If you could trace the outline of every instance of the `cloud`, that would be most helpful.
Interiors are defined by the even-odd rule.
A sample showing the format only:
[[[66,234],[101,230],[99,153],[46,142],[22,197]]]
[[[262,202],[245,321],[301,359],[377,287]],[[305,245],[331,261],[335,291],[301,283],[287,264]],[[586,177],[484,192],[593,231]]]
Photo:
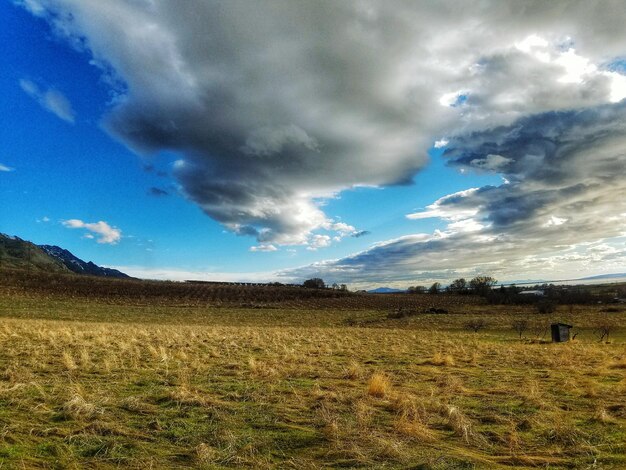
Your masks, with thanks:
[[[24,79],[20,79],[19,84],[23,91],[40,104],[45,109],[54,114],[61,119],[73,124],[75,120],[75,113],[69,100],[59,91],[51,88],[46,90],[41,89],[37,84],[30,80]]]
[[[133,277],[144,279],[181,281],[190,280],[196,280],[226,282],[250,282],[263,283],[280,281],[283,282],[291,282],[291,280],[283,276],[279,276],[275,271],[246,273],[220,272],[196,270],[196,271],[171,268],[148,268],[140,266],[104,266],[110,268],[117,269]]]
[[[0,172],[10,172],[14,171],[14,169],[5,165],[0,163]]]
[[[331,237],[327,235],[314,234],[312,239],[307,249],[311,251],[315,251],[320,248],[324,248],[331,245]]]
[[[150,187],[148,191],[148,195],[158,197],[165,196],[169,195],[169,192],[161,188],[155,187]]]
[[[378,244],[363,252],[338,260],[331,260],[285,272],[292,276],[321,276],[331,280],[373,282],[377,279],[398,282],[423,279],[447,280],[460,275],[488,273],[504,278],[522,275],[574,278],[577,271],[600,267],[607,272],[622,272],[626,256],[626,181],[623,170],[626,166],[626,101],[578,110],[544,113],[522,118],[509,125],[451,138],[444,155],[454,167],[468,168],[491,155],[503,155],[499,169],[509,183],[469,189],[440,198],[423,211],[407,215],[411,219],[437,217],[448,223],[446,229],[428,235],[422,234],[402,237]]]
[[[371,233],[371,232],[366,230],[362,230],[351,234],[352,237],[357,238],[358,238],[372,234]]]
[[[429,147],[443,148],[451,166],[459,169],[502,174],[509,184],[476,188],[442,198],[409,218],[439,217],[449,226],[428,236],[412,235],[376,245],[363,253],[315,266],[356,279],[382,274],[394,279],[424,273],[449,273],[450,265],[497,267],[498,259],[510,257],[512,266],[582,243],[618,235],[624,231],[622,219],[613,220],[623,209],[623,99],[626,95],[626,78],[617,64],[626,52],[622,1],[558,1],[526,3],[511,1],[461,2],[346,1],[317,3],[270,0],[262,3],[190,1],[183,7],[166,0],[87,2],[76,0],[28,0],[27,9],[49,21],[58,35],[89,52],[116,89],[117,96],[103,120],[105,130],[142,156],[166,149],[181,154],[173,170],[184,194],[211,217],[236,234],[256,237],[259,246],[300,245],[316,248],[359,231],[342,231],[330,214],[325,214],[323,202],[350,187],[410,184],[415,173],[425,166]],[[548,221],[567,219],[560,226]]]
[[[87,223],[77,219],[71,219],[61,222],[66,227],[72,229],[85,229],[89,232],[85,234],[85,238],[92,238],[97,237],[97,242],[101,244],[117,244],[122,237],[122,231],[115,227],[111,227],[107,222],[101,221],[93,223]]]
[[[277,247],[271,244],[261,244],[259,245],[250,247],[249,251],[254,252],[269,252],[278,251]]]

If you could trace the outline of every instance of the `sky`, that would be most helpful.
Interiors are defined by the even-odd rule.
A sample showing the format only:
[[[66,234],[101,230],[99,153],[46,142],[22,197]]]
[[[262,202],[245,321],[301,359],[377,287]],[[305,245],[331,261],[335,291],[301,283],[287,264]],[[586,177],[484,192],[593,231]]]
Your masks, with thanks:
[[[359,288],[386,285],[400,287],[488,274],[502,281],[533,279],[566,279],[626,271],[626,7],[622,1],[346,1],[290,2],[121,0],[22,0],[0,2],[0,116],[0,231],[42,244],[60,245],[82,258],[145,278],[299,282],[313,276]]]

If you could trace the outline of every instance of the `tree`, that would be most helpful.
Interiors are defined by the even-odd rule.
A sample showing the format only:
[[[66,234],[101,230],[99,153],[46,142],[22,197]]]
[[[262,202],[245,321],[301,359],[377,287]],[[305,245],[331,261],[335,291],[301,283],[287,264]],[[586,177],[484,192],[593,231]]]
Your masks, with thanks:
[[[422,294],[426,292],[426,288],[423,286],[412,286],[408,288],[407,291],[410,294]]]
[[[321,278],[310,278],[312,279],[305,280],[302,285],[306,288],[320,289],[324,289],[326,286],[324,282]]]
[[[441,289],[441,284],[438,282],[434,282],[428,290],[428,293],[431,294],[437,294],[439,293]]]
[[[513,322],[512,327],[518,334],[519,335],[519,339],[521,340],[524,333],[528,330],[529,326],[529,322],[526,320],[518,320]]]
[[[594,332],[598,337],[600,342],[604,341],[608,342],[609,340],[610,333],[614,330],[614,326],[613,322],[608,321],[600,321],[595,327]]]
[[[467,282],[464,278],[460,278],[453,281],[448,288],[451,292],[462,293],[460,292],[465,292],[467,289]]]
[[[469,285],[471,290],[475,292],[476,294],[484,296],[488,294],[491,290],[491,288],[498,282],[495,278],[488,276],[477,276],[470,281]]]

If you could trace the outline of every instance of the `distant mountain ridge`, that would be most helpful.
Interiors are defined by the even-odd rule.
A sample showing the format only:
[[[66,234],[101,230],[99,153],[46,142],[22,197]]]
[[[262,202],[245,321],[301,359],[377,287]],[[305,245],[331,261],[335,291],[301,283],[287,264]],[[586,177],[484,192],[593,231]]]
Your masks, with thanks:
[[[66,267],[71,271],[78,274],[85,274],[102,277],[125,278],[129,278],[130,276],[118,270],[99,266],[90,261],[86,262],[77,257],[67,250],[54,245],[38,245],[45,253],[61,262]]]
[[[621,278],[626,277],[626,273],[613,273],[611,274],[606,274],[593,276],[582,278],[579,279],[581,280],[585,280],[604,279]]]
[[[407,291],[405,290],[398,289],[387,287],[380,287],[375,289],[369,290],[366,292],[375,294],[380,293],[403,293]]]
[[[63,273],[71,273],[113,278],[131,278],[126,274],[114,269],[101,267],[90,261],[86,262],[77,257],[67,250],[53,245],[38,245],[15,236],[10,236],[0,232],[0,268],[4,267],[29,270]]]

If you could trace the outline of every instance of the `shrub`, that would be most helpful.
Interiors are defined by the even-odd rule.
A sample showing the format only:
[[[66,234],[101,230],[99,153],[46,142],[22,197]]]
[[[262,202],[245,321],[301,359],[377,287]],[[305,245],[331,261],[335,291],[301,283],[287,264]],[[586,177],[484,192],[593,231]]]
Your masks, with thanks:
[[[546,299],[541,299],[536,305],[537,312],[542,314],[546,314],[555,312],[557,305],[556,301],[552,300],[554,299],[544,298]]]
[[[308,288],[319,289],[323,289],[326,287],[324,281],[320,278],[310,278],[312,279],[305,280],[303,284],[303,287]]]
[[[518,333],[520,339],[521,339],[523,334],[528,330],[529,326],[529,324],[527,320],[518,320],[513,322],[512,327],[516,333]]]

